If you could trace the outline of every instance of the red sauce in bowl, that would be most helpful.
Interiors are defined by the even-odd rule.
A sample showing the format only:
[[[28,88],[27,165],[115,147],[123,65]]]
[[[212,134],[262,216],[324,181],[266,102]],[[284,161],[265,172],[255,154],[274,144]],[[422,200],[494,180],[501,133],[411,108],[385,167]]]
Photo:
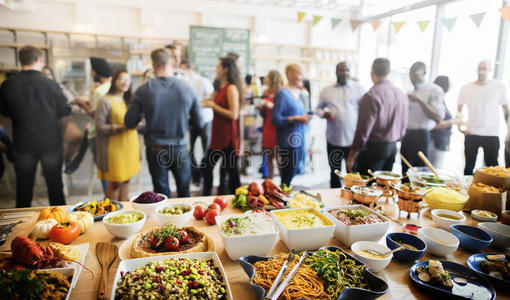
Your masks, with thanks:
[[[404,224],[402,227],[404,231],[415,235],[419,232],[417,231],[422,227],[414,224]]]

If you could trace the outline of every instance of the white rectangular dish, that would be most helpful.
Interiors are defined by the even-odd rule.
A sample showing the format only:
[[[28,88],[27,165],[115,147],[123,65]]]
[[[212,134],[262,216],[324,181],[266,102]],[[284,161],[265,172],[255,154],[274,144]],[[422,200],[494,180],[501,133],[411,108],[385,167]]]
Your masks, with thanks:
[[[377,212],[363,205],[347,205],[345,206],[333,207],[324,209],[325,215],[335,224],[334,235],[337,240],[349,247],[354,243],[358,241],[379,241],[385,234],[389,228],[391,222],[388,218]],[[330,213],[330,211],[338,209],[356,209],[358,208],[362,208],[378,216],[384,222],[369,224],[351,225],[347,225]]]
[[[69,300],[73,287],[73,281],[75,284],[78,278],[79,274],[79,273],[76,268],[72,267],[67,267],[63,268],[45,269],[40,269],[37,271],[49,271],[57,273],[61,273],[67,276],[72,276],[72,277],[69,290],[65,299],[65,300]]]
[[[315,250],[325,245],[329,240],[333,234],[335,227],[334,223],[333,223],[317,209],[307,208],[296,208],[292,209],[286,209],[272,210],[271,213],[273,217],[273,220],[277,227],[281,237],[284,242],[289,249],[293,249],[298,251],[309,250]],[[275,213],[286,211],[292,211],[294,210],[313,211],[315,215],[321,216],[332,225],[327,225],[318,227],[294,229],[288,229],[276,218]]]
[[[118,267],[116,273],[112,290],[110,299],[113,300],[115,299],[117,284],[121,278],[121,272],[124,273],[133,271],[138,267],[146,265],[151,262],[163,261],[172,258],[178,258],[201,259],[212,259],[216,268],[218,268],[225,284],[226,290],[227,299],[231,300],[233,299],[227,276],[219,258],[215,252],[199,252],[197,253],[187,253],[171,255],[153,257],[149,257],[133,259],[124,260],[120,262]]]
[[[273,223],[274,232],[241,235],[235,236],[228,236],[222,231],[221,226],[225,221],[231,218],[236,218],[249,216],[251,214],[234,214],[232,215],[220,215],[216,217],[216,223],[219,231],[220,231],[224,245],[225,250],[230,259],[234,260],[234,261],[239,259],[239,257],[248,255],[265,256],[273,249],[278,239],[278,232]]]
[[[86,255],[88,252],[89,247],[89,243],[82,243],[84,244],[74,245],[74,246],[79,249],[80,253],[80,257],[78,261],[82,264],[86,263],[85,262]],[[74,289],[76,285],[80,275],[83,268],[80,264],[74,263],[70,263],[70,266],[75,268],[76,271],[72,281],[71,286]]]

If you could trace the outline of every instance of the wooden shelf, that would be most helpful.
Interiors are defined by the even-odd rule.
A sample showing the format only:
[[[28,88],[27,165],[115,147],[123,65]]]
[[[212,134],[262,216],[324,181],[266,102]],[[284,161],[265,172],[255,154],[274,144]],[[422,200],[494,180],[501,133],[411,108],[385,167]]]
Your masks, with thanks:
[[[18,31],[29,32],[41,33],[57,34],[72,35],[91,36],[111,38],[137,39],[146,40],[158,40],[170,42],[168,41],[186,42],[187,44],[188,39],[182,39],[167,37],[134,36],[124,35],[105,34],[89,33],[70,31],[47,30],[41,29],[20,28],[8,27],[1,27],[0,25],[0,30]]]
[[[21,70],[21,67],[13,66],[0,66],[0,72],[15,71],[17,71]]]
[[[251,58],[252,60],[269,61],[286,61],[293,62],[314,63],[320,63],[335,64],[341,61],[320,59],[309,57],[292,57],[270,56],[252,56]]]
[[[132,55],[150,55],[153,50],[146,49],[144,50],[129,50],[129,53]]]
[[[317,47],[305,45],[291,44],[271,43],[252,43],[252,46],[273,47],[298,48],[312,50],[325,51],[335,52],[348,53],[356,53],[356,50],[347,49],[327,48],[321,47]]]
[[[28,44],[14,43],[0,43],[0,47],[3,48],[18,48],[16,49],[22,48]],[[31,45],[34,47],[41,49],[49,49],[50,47],[50,45]]]

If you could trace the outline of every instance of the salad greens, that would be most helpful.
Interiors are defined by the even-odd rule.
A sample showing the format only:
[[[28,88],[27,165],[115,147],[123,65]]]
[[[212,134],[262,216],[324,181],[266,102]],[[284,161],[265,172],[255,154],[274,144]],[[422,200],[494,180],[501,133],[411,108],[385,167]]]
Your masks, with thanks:
[[[10,296],[14,299],[24,299],[33,300],[38,299],[40,294],[43,292],[45,283],[40,277],[34,275],[33,270],[13,270],[8,273],[8,272],[4,270],[0,270],[0,294],[6,296]]]
[[[247,202],[247,195],[245,194],[237,194],[232,201],[233,206],[240,209],[244,212],[252,209],[253,208],[249,206]]]
[[[324,284],[327,294],[334,295],[335,300],[345,289],[354,287],[368,289],[369,286],[364,277],[364,265],[356,265],[356,263],[353,259],[349,259],[341,250],[331,251],[327,249],[321,249],[316,252],[308,256],[305,260],[305,264],[310,266],[317,274]]]

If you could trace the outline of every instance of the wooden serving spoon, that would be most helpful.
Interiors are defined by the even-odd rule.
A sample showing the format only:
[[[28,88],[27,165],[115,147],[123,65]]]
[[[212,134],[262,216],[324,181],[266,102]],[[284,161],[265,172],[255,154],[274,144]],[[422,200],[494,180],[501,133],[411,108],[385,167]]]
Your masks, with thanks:
[[[423,152],[419,151],[418,150],[418,155],[426,165],[435,175],[438,179],[440,177],[438,173],[435,169],[431,163],[424,154]]]
[[[101,300],[105,299],[106,295],[108,280],[109,269],[113,263],[116,259],[118,254],[118,249],[117,245],[111,243],[101,242],[96,243],[96,256],[98,260],[101,267],[101,275],[100,277],[97,298]]]

